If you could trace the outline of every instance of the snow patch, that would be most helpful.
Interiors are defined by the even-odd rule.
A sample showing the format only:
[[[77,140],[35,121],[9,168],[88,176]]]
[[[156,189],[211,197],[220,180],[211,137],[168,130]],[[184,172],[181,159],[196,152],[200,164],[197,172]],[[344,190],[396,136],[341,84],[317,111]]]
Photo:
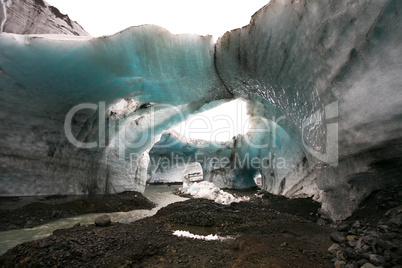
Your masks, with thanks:
[[[184,237],[188,238],[204,240],[208,241],[212,241],[217,240],[222,241],[235,238],[228,236],[224,237],[216,235],[210,234],[206,236],[201,235],[193,234],[187,231],[179,230],[177,230],[173,232],[173,235],[180,237]]]
[[[236,197],[233,195],[222,190],[214,184],[206,181],[196,182],[192,184],[183,183],[183,187],[178,190],[183,194],[187,194],[192,196],[196,198],[202,198],[210,200],[214,200],[217,203],[221,204],[228,205],[234,202],[236,203],[250,200],[249,197]]]
[[[108,112],[111,118],[115,120],[120,119],[126,117],[139,108],[140,104],[137,100],[130,98],[125,98],[114,104],[109,107]]]

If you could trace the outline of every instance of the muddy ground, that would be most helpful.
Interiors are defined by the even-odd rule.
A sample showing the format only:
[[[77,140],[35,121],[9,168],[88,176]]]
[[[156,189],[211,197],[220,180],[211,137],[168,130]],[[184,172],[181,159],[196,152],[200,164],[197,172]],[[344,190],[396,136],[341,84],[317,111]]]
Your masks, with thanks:
[[[194,199],[172,204],[160,210],[156,215],[128,224],[113,223],[111,227],[96,227],[92,225],[85,225],[56,231],[49,238],[25,243],[17,246],[0,257],[0,267],[178,267],[360,267],[368,264],[373,254],[381,257],[379,253],[385,254],[385,249],[380,252],[381,242],[375,254],[367,244],[372,242],[373,230],[377,230],[375,223],[381,218],[383,227],[388,224],[388,229],[383,231],[389,238],[384,245],[389,247],[390,259],[384,262],[382,267],[398,267],[398,256],[400,252],[400,228],[389,220],[396,212],[384,217],[389,208],[375,202],[366,202],[365,210],[376,210],[375,206],[379,204],[384,213],[373,216],[363,214],[359,227],[355,227],[356,219],[345,221],[344,226],[326,223],[319,219],[319,204],[309,199],[288,199],[271,195],[266,193],[257,198],[252,191],[247,193],[254,198],[249,202],[235,203],[228,206],[221,205],[208,200]],[[171,234],[176,230],[186,230],[198,235],[217,234],[228,239],[221,241],[209,241],[178,237]],[[356,232],[353,242],[360,239],[365,251],[353,258],[347,255],[347,248],[350,241],[345,238],[349,232]],[[388,202],[394,211],[401,204],[397,202]],[[330,253],[327,248],[337,246],[336,251]],[[399,201],[398,193],[392,192]],[[376,241],[380,241],[383,237],[379,235]],[[337,242],[333,238],[343,238]],[[378,194],[371,197],[376,199]]]
[[[67,197],[65,196],[52,196],[42,197],[40,202],[34,202],[15,209],[0,209],[0,231],[35,227],[58,219],[67,218],[89,213],[97,213],[124,212],[139,209],[150,209],[156,206],[139,192],[132,191],[116,194],[82,196],[75,200],[67,202],[59,203]],[[13,200],[18,202],[18,197],[1,197],[3,202],[12,203]]]

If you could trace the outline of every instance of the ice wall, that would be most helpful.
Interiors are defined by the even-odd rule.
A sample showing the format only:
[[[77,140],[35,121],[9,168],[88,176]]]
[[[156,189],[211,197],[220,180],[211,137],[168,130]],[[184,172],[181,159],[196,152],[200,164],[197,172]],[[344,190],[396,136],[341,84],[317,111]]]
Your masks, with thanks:
[[[60,34],[80,36],[90,36],[77,22],[71,20],[68,16],[63,14],[55,7],[48,5],[44,0],[0,0],[0,27],[0,32],[5,31],[3,32],[22,34]]]
[[[161,27],[148,25],[129,29],[114,36],[94,39],[59,36],[24,36],[4,33],[0,34],[0,119],[1,125],[0,136],[1,195],[29,195],[119,192],[126,190],[143,190],[146,181],[149,150],[158,136],[204,104],[215,99],[223,99],[230,96],[217,78],[213,62],[214,47],[211,38],[192,35],[172,35]],[[89,148],[76,147],[77,143]],[[69,141],[66,129],[71,133]],[[66,122],[72,125],[66,128]]]
[[[365,196],[375,189],[400,183],[402,146],[401,134],[402,98],[401,92],[402,78],[401,46],[402,28],[401,14],[402,2],[397,0],[369,1],[284,1],[272,1],[253,16],[249,25],[225,34],[218,42],[216,50],[217,68],[219,75],[232,93],[247,98],[255,94],[267,100],[284,115],[290,124],[283,126],[305,153],[314,168],[318,188],[323,190],[323,213],[333,219],[345,218]]]

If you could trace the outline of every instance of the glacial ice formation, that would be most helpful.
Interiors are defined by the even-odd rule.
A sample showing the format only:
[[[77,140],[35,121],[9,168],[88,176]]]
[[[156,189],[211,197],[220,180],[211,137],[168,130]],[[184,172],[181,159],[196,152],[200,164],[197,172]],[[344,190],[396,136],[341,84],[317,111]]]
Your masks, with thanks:
[[[61,34],[79,36],[90,36],[77,22],[71,20],[68,16],[63,14],[55,7],[49,5],[42,0],[0,0],[0,33],[3,32],[22,34]]]
[[[149,171],[155,161],[170,154],[201,165],[203,179],[221,187],[240,188],[255,186],[254,177],[261,173],[263,189],[290,197],[313,196],[322,202],[322,213],[334,220],[348,217],[360,202],[374,190],[401,183],[402,151],[402,51],[400,43],[402,35],[402,2],[397,0],[361,1],[338,0],[334,1],[276,0],[264,7],[253,16],[249,25],[226,33],[215,45],[209,36],[173,35],[162,28],[150,25],[130,28],[115,35],[101,38],[0,33],[0,168],[0,195],[32,195],[102,193],[144,189],[146,182],[161,175]],[[226,142],[214,144],[204,141],[186,141],[167,131],[190,115],[235,98],[247,99],[252,125],[251,131]],[[194,159],[197,154],[201,155],[202,161]],[[172,169],[172,180],[178,171]],[[6,1],[0,1],[3,8]]]
[[[1,97],[1,158],[2,174],[0,181],[2,195],[70,194],[116,192],[127,190],[143,190],[146,182],[148,162],[146,153],[160,134],[182,120],[187,114],[192,113],[204,104],[215,99],[224,99],[230,97],[216,75],[213,60],[214,47],[211,38],[192,35],[172,35],[160,27],[148,25],[129,29],[111,37],[92,39],[82,39],[55,40],[53,36],[26,36],[4,33],[0,35]],[[78,148],[71,143],[84,145],[90,148]],[[73,138],[66,139],[70,131]],[[122,99],[131,104],[122,104]],[[70,121],[72,126],[64,128]]]
[[[184,182],[183,186],[179,190],[181,194],[186,194],[192,196],[196,198],[201,198],[205,199],[212,200],[217,203],[225,205],[228,205],[232,203],[237,203],[245,201],[249,201],[249,197],[237,197],[229,193],[222,190],[214,184],[206,181],[196,182],[188,184]]]
[[[400,40],[402,36],[401,8],[402,3],[397,1],[273,1],[253,16],[249,25],[226,34],[218,42],[216,52],[218,74],[232,93],[248,98],[251,94],[260,96],[272,104],[267,108],[274,114],[283,114],[289,122],[281,125],[301,147],[307,158],[318,188],[323,191],[322,210],[332,219],[346,218],[361,200],[374,190],[400,183],[401,169],[401,124],[402,101],[401,89],[402,81],[401,71],[402,65]],[[328,136],[336,141],[333,148],[328,148]],[[324,156],[336,152],[332,164]]]

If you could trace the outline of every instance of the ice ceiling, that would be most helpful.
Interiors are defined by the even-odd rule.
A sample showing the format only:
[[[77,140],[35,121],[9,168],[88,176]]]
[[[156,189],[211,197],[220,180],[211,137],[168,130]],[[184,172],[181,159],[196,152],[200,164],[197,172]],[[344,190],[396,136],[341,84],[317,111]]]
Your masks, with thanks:
[[[400,42],[402,35],[402,2],[397,0],[367,1],[273,1],[255,14],[248,26],[228,32],[215,45],[211,38],[194,35],[172,35],[161,27],[149,25],[130,28],[113,36],[101,38],[46,36],[27,36],[4,33],[0,34],[0,169],[0,195],[22,195],[112,193],[127,190],[145,190],[150,160],[166,156],[202,165],[204,179],[220,186],[240,188],[255,185],[254,176],[261,173],[263,190],[292,197],[313,196],[322,202],[322,213],[333,219],[346,218],[361,200],[374,190],[401,182],[402,128],[402,54]],[[188,140],[167,131],[190,115],[240,97],[247,101],[253,130],[226,142],[212,142]]]

